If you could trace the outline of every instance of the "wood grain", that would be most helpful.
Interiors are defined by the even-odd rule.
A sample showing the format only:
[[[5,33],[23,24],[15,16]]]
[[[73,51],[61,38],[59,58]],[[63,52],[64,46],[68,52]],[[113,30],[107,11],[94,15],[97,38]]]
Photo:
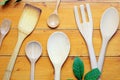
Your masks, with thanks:
[[[120,2],[119,0],[60,0],[63,2],[79,2],[77,1],[82,2]],[[22,0],[25,2],[56,2],[56,0]]]
[[[41,57],[36,64],[35,75],[35,80],[53,80],[54,76],[54,70],[52,65],[48,57]],[[120,64],[119,66],[120,57],[106,57],[105,62],[104,69],[101,79],[104,80],[108,80],[106,79],[113,80],[120,80],[119,73],[120,75]],[[30,65],[29,60],[25,57],[27,56],[19,56],[16,62],[13,72],[11,79],[12,80],[30,80]],[[65,80],[69,78],[71,78],[75,80],[76,80],[76,79],[73,74],[72,67],[74,57],[69,57],[66,62],[63,66],[61,73],[61,80]],[[1,80],[4,74],[4,72],[6,68],[8,62],[10,58],[10,56],[4,57],[3,55],[0,59],[1,63],[0,64],[1,65],[3,66],[0,66],[0,72],[1,70],[0,79]],[[81,57],[82,61],[83,60],[85,67],[85,72],[86,74],[89,70],[90,72],[89,58],[87,57]]]
[[[38,61],[36,65],[35,80],[53,80],[54,76],[54,70],[52,65],[49,59],[46,47],[48,38],[49,38],[50,34],[51,34],[56,31],[61,31],[67,34],[70,40],[71,46],[71,50],[69,56],[62,69],[61,74],[61,80],[65,80],[69,78],[76,80],[76,79],[73,74],[72,69],[73,60],[75,56],[79,56],[84,62],[85,66],[85,73],[86,73],[91,70],[90,69],[90,65],[88,52],[87,47],[84,40],[82,36],[78,30],[74,17],[73,7],[76,5],[78,6],[81,4],[90,3],[91,8],[93,17],[94,24],[93,41],[96,57],[98,58],[102,42],[102,39],[99,26],[101,17],[104,10],[110,7],[114,7],[118,10],[120,15],[120,4],[119,0],[70,0],[62,0],[62,2],[60,5],[59,10],[59,14],[61,22],[58,28],[56,29],[51,29],[47,26],[46,21],[48,17],[52,12],[54,10],[55,4],[55,0],[37,0],[40,2],[30,2],[23,0],[26,1],[21,3],[16,5],[12,4],[8,4],[10,5],[4,7],[0,7],[0,24],[4,18],[8,18],[13,21],[12,22],[11,30],[5,38],[0,49],[0,80],[2,80],[4,73],[9,61],[16,44],[18,35],[18,29],[17,31],[19,19],[22,12],[25,2],[33,5],[37,7],[42,9],[42,13],[38,23],[35,29],[32,34],[27,37],[23,43],[18,56],[13,72],[11,78],[11,80],[30,80],[30,64],[28,60],[25,55],[25,50],[24,50],[27,43],[27,42],[35,40],[39,41],[42,44],[43,50],[41,58]],[[120,41],[120,24],[119,27],[116,33],[111,40],[107,48],[104,67],[101,80],[120,80],[120,75],[119,77],[120,71],[120,47],[119,49]]]
[[[67,30],[47,30],[39,29],[35,29],[31,35],[24,41],[19,53],[19,55],[25,55],[25,50],[24,50],[27,43],[28,42],[32,40],[36,40],[40,42],[41,43],[43,48],[43,52],[42,56],[47,56],[47,48],[46,50],[47,46],[46,48],[47,42],[47,40],[52,33],[56,31],[60,31],[65,32],[68,36],[70,40],[71,46],[70,56],[88,56],[88,52],[87,47],[83,38],[78,30],[71,30],[73,29]],[[10,33],[7,36],[4,40],[2,44],[1,50],[0,51],[0,55],[11,55],[13,51],[17,41],[17,29],[11,29]],[[120,48],[118,47],[116,47],[120,45],[120,37],[118,37],[120,34],[120,30],[118,30],[114,37],[111,40],[109,44],[107,49],[106,56],[120,56]],[[96,56],[99,56],[99,54],[102,42],[101,39],[100,30],[94,30],[93,41],[96,54]]]
[[[76,2],[74,3],[61,3],[59,10],[60,22],[61,20],[59,27],[56,29],[77,29],[77,26],[75,21],[74,16],[73,8],[75,5],[79,7],[80,4],[85,4],[85,2]],[[9,7],[0,8],[0,23],[4,18],[8,18],[12,20],[13,21],[12,24],[12,28],[17,28],[18,22],[22,11],[24,6],[24,3],[20,3],[22,4],[15,5],[17,6],[9,5]],[[117,9],[119,12],[120,15],[120,3],[112,3],[108,2],[107,4],[105,3],[90,3],[91,8],[92,12],[94,25],[94,29],[99,29],[100,22],[101,18],[102,15],[105,10],[106,9],[110,7],[114,7],[117,8]],[[46,23],[46,21],[48,17],[53,11],[55,7],[55,3],[33,3],[31,4],[42,9],[42,13],[40,19],[38,23],[37,28],[44,29],[49,29],[49,28]],[[119,27],[120,29],[120,26]]]

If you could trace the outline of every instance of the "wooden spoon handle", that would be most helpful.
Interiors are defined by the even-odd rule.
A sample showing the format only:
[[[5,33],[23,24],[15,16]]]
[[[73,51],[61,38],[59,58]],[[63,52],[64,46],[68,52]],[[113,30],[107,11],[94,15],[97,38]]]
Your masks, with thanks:
[[[5,72],[5,76],[4,74],[3,80],[10,80],[10,78],[12,71],[14,67],[15,62],[20,48],[22,43],[26,36],[26,35],[20,32],[19,31],[18,40],[16,46],[10,60],[6,70]]]
[[[102,47],[100,51],[100,55],[98,59],[98,69],[102,72],[104,62],[106,49],[107,48],[108,40],[104,39],[103,40]],[[100,78],[97,80],[102,80]]]
[[[4,36],[4,35],[0,33],[0,46],[1,46]]]
[[[31,79],[32,80],[34,80],[34,73],[35,65],[35,61],[33,64],[31,61],[31,77],[30,75]]]
[[[57,66],[56,68],[55,66],[55,79],[53,80],[60,80],[60,73],[61,67]]]
[[[57,2],[56,7],[54,12],[57,14],[57,11],[61,0],[57,0]]]
[[[98,59],[98,67],[101,72],[102,72],[102,68],[104,63],[105,54],[108,42],[108,40],[104,39],[103,40],[102,47],[100,51],[100,55]]]

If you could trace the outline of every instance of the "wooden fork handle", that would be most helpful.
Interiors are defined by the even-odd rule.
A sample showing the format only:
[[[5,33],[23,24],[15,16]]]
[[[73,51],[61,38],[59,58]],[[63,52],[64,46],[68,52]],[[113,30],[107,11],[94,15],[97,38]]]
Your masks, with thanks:
[[[88,47],[89,53],[91,65],[92,69],[97,68],[97,62],[94,50],[92,43],[93,42],[89,42],[87,43]]]

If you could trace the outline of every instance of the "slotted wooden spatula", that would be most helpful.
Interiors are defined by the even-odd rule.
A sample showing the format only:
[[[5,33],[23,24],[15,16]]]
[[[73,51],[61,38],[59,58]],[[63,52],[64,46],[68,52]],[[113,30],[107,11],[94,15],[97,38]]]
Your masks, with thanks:
[[[19,50],[24,39],[32,32],[35,27],[36,23],[37,24],[39,17],[41,13],[41,9],[40,9],[28,4],[25,4],[25,6],[19,22],[18,27],[18,32],[19,30],[18,35],[18,40],[16,46],[12,55],[9,63],[5,72],[5,74],[3,78],[3,80],[10,80],[10,78],[12,71],[13,70],[16,59],[19,52]]]

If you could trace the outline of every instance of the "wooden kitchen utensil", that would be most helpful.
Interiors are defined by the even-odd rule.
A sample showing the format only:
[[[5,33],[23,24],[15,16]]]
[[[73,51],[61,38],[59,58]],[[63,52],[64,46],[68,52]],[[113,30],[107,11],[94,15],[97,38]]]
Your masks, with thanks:
[[[25,5],[25,6],[19,22],[18,29],[19,33],[18,31],[18,40],[16,46],[12,55],[9,63],[4,76],[3,79],[4,80],[10,80],[10,78],[12,71],[14,67],[15,62],[20,48],[23,41],[33,30],[34,29],[36,24],[37,24],[41,11],[41,9],[40,9],[28,4]]]
[[[55,28],[59,25],[60,21],[58,14],[58,8],[61,1],[62,0],[57,0],[56,8],[55,9],[53,13],[48,17],[47,22],[48,26],[51,28]]]
[[[106,50],[108,44],[110,40],[117,30],[118,29],[119,21],[119,15],[117,9],[113,7],[111,7],[107,9],[103,14],[101,19],[100,28],[102,36],[102,46],[100,51],[100,55],[98,59],[98,67],[101,72],[102,72],[102,70],[104,62]]]
[[[65,34],[62,32],[54,32],[49,38],[47,44],[47,48],[48,54],[53,65],[55,69],[55,76],[54,80],[60,80],[60,74],[61,68],[63,64],[67,58],[69,54],[70,50],[70,43],[69,39],[66,34]]]
[[[87,23],[86,18],[85,12],[84,5],[80,5],[80,7],[82,18],[82,22],[84,23],[80,23],[80,21],[78,11],[77,6],[74,7],[74,10],[76,22],[78,26],[78,28],[84,39],[85,40],[88,47],[89,54],[90,58],[91,66],[92,69],[97,68],[97,62],[94,50],[92,40],[93,26],[92,13],[91,12],[90,5],[88,4],[86,4],[87,14],[88,12],[88,17],[89,21]]]
[[[31,74],[30,78],[32,78],[29,80],[34,80],[34,74],[35,64],[37,60],[38,60],[42,53],[42,47],[40,43],[36,41],[32,41],[28,43],[25,49],[26,54],[31,63]]]
[[[11,24],[11,20],[7,19],[4,19],[1,25],[0,30],[0,47],[1,45],[3,40],[7,33],[9,32]]]

